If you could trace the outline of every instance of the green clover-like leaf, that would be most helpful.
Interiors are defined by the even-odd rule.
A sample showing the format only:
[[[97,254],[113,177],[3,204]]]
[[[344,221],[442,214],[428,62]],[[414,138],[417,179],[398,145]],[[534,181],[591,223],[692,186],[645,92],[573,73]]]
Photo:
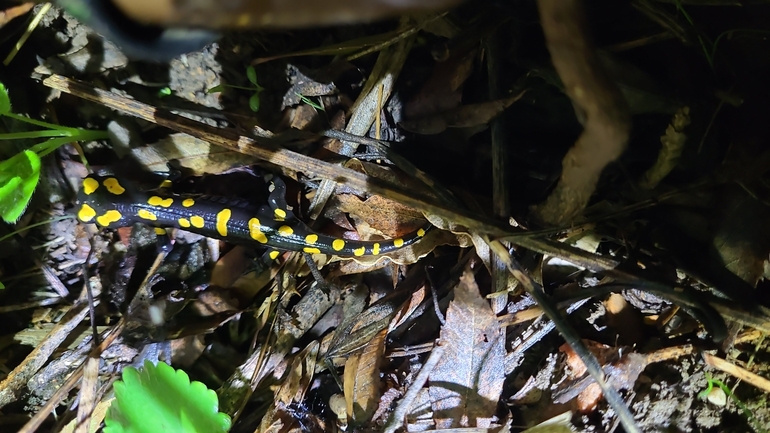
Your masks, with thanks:
[[[114,387],[116,399],[109,410],[105,419],[104,433],[148,433],[163,432],[212,433],[227,432],[231,426],[231,418],[226,414],[218,412],[218,401],[216,393],[200,382],[191,382],[187,374],[181,370],[176,370],[161,361],[155,366],[149,361],[145,361],[143,368],[139,370],[129,367],[123,370],[123,380],[115,383]]]
[[[34,152],[30,150],[25,150],[4,161],[0,162],[0,218],[9,223],[16,223],[27,207],[39,180],[41,163],[40,157]]]
[[[258,112],[258,111],[260,107],[260,98],[258,93],[254,93],[250,98],[249,101],[249,105],[250,109],[254,112]]]
[[[247,77],[250,82],[258,88],[259,88],[259,86],[257,82],[257,74],[255,69],[254,66],[249,66],[247,69]]]

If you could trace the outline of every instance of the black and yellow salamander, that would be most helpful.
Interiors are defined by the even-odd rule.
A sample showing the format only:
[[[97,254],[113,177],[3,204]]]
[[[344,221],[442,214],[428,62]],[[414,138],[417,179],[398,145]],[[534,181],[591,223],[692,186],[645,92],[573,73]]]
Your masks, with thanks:
[[[139,222],[158,228],[174,227],[207,236],[242,244],[247,243],[262,245],[280,250],[299,251],[314,254],[327,254],[347,257],[386,254],[412,244],[421,239],[432,226],[428,225],[403,237],[380,241],[365,241],[347,240],[313,232],[289,210],[285,198],[285,185],[280,178],[274,177],[271,182],[268,203],[264,205],[256,205],[223,197],[179,195],[161,191],[139,191],[132,185],[114,176],[89,175],[83,180],[78,197],[77,219],[84,223],[93,223],[106,228],[115,228],[129,226]]]

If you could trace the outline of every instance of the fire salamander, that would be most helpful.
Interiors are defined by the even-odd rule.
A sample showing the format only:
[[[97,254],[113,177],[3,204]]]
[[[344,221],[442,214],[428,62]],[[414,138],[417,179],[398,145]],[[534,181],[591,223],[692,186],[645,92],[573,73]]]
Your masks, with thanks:
[[[394,239],[379,241],[359,241],[342,239],[313,232],[289,210],[285,198],[285,185],[280,178],[274,177],[270,185],[270,194],[266,205],[257,206],[223,197],[179,195],[161,191],[138,191],[131,185],[113,176],[90,175],[83,180],[78,199],[77,219],[84,223],[95,223],[102,227],[113,228],[129,226],[139,222],[155,227],[160,234],[164,227],[173,227],[211,237],[243,244],[248,243],[262,245],[280,250],[299,251],[314,254],[327,254],[347,257],[386,254],[412,244],[421,239],[432,226],[428,225],[408,235]],[[274,250],[269,254],[274,260],[280,254]]]

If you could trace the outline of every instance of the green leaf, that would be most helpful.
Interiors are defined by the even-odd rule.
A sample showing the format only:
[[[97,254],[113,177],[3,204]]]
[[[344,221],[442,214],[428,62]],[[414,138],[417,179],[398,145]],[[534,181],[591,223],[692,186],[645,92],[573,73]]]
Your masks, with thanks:
[[[216,93],[218,93],[224,91],[225,87],[222,83],[218,85],[211,88],[206,91],[207,94]]]
[[[251,83],[259,88],[259,86],[257,82],[257,74],[255,69],[254,66],[249,66],[247,69],[247,77],[248,79]]]
[[[0,83],[0,114],[11,113],[11,102],[6,88],[4,84]]]
[[[158,97],[164,97],[169,96],[172,94],[172,90],[168,87],[162,87],[158,92]]]
[[[250,97],[249,101],[249,105],[250,109],[254,112],[258,112],[258,111],[260,107],[260,101],[259,94],[255,93]]]
[[[190,382],[188,375],[183,370],[176,370],[161,361],[156,366],[147,360],[141,370],[130,367],[123,370],[123,379],[113,384],[116,398],[105,417],[104,433],[152,433],[159,432],[212,433],[227,432],[231,426],[231,418],[226,414],[218,412],[218,401],[216,393],[200,382]]]
[[[0,218],[9,223],[15,223],[21,216],[28,205],[31,197],[39,181],[41,161],[39,156],[31,150],[26,150],[0,163]]]

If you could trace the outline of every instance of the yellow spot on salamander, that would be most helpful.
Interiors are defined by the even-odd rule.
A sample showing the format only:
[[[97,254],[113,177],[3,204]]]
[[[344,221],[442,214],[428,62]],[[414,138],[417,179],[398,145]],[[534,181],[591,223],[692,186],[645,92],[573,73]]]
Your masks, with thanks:
[[[96,211],[92,207],[87,204],[83,204],[80,209],[78,213],[78,219],[83,222],[90,222],[96,215]]]
[[[157,220],[157,216],[153,213],[145,209],[140,209],[137,213],[138,216],[144,219],[155,221]]]
[[[282,226],[278,229],[278,233],[283,236],[289,236],[293,234],[293,229],[290,227],[285,225],[283,226]]]
[[[165,235],[167,234],[166,230],[162,228],[154,228],[155,233],[160,236]]]
[[[423,237],[425,234],[425,230],[423,228],[419,228],[421,229],[418,229],[417,234],[418,237]]]
[[[378,243],[374,243],[372,247],[372,255],[379,255],[380,251],[380,244]]]
[[[404,242],[405,241],[401,238],[397,238],[392,241],[394,246],[397,248],[399,248],[403,246]]]
[[[122,187],[117,179],[113,177],[111,177],[104,180],[103,183],[109,192],[115,195],[120,195],[125,192],[125,188]]]
[[[312,245],[316,243],[318,239],[318,235],[316,234],[310,234],[305,237],[305,242],[310,245]]]
[[[341,239],[335,239],[332,243],[332,247],[335,251],[339,251],[343,249],[345,246],[345,241]]]
[[[83,180],[83,190],[84,194],[89,195],[91,194],[98,189],[99,185],[98,181],[95,179],[89,177]]]
[[[97,223],[102,226],[106,227],[113,223],[118,221],[122,218],[122,214],[116,210],[109,210],[102,215],[97,217],[96,218]]]
[[[183,228],[189,228],[191,225],[190,221],[186,218],[179,218],[178,221],[179,226]]]
[[[227,229],[227,224],[232,215],[231,210],[226,208],[219,212],[216,216],[216,227],[217,231],[221,236],[226,237],[228,232]]]
[[[285,211],[279,208],[276,208],[274,211],[276,221],[284,221],[286,216],[287,215]]]
[[[354,250],[353,252],[355,256],[363,256],[365,253],[365,247],[363,246],[359,248]]]
[[[172,198],[168,198],[164,199],[158,196],[153,196],[148,199],[147,203],[150,205],[154,206],[158,206],[167,208],[171,206],[173,204],[173,200]]]
[[[267,239],[266,235],[262,231],[262,226],[260,222],[257,218],[251,218],[249,221],[249,231],[251,238],[261,243],[267,243]]]
[[[310,247],[304,247],[303,250],[305,253],[314,254],[320,254],[320,250],[318,248]]]
[[[280,254],[280,252],[276,250],[272,250],[274,251],[270,251],[269,255],[270,259],[275,260]]]
[[[205,220],[200,216],[191,216],[190,219],[191,225],[196,228],[203,228],[205,223]]]
[[[161,188],[170,188],[172,185],[172,181],[168,179],[164,179],[159,186]]]
[[[192,198],[188,198],[184,200],[183,199],[182,206],[185,207],[190,207],[194,205],[195,203],[195,202]]]

